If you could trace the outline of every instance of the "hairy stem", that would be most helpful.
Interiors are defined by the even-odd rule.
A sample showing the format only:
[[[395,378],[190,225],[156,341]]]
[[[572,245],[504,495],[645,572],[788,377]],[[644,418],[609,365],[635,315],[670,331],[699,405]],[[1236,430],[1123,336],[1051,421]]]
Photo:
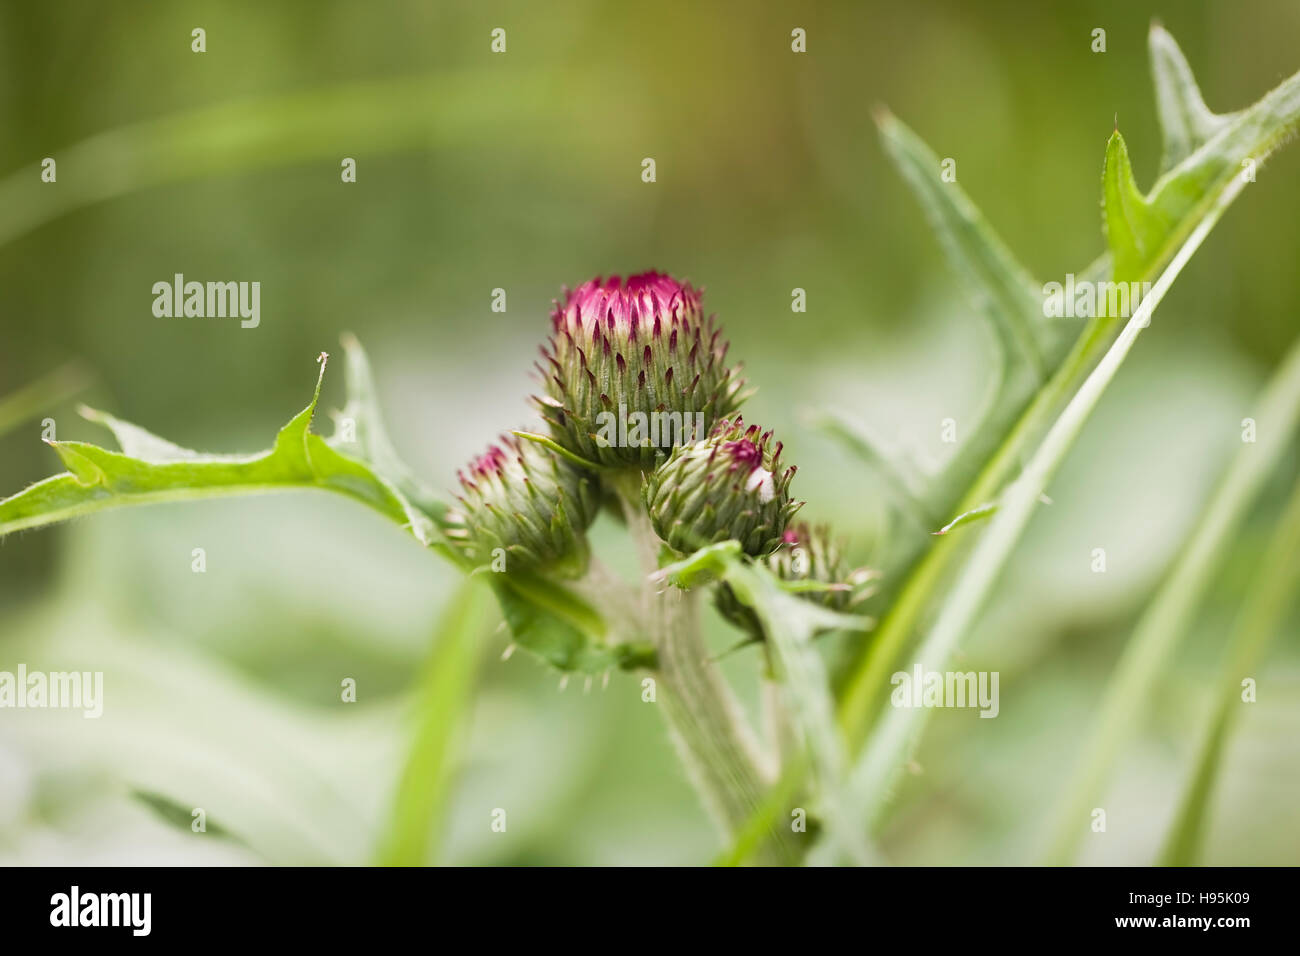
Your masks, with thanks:
[[[711,661],[699,628],[696,595],[670,586],[661,591],[649,578],[658,568],[659,541],[640,501],[640,474],[635,472],[614,478],[644,572],[641,599],[646,631],[656,649],[657,663],[652,673],[656,686],[656,696],[689,776],[708,811],[729,841],[735,838],[763,802],[770,783],[761,776],[757,743],[730,689]],[[793,863],[799,857],[791,834],[774,822],[759,858],[764,863]]]
[[[759,677],[763,736],[770,754],[769,765],[774,777],[779,775],[791,757],[798,752],[797,730],[792,719],[785,691],[777,677],[770,647],[765,645]]]

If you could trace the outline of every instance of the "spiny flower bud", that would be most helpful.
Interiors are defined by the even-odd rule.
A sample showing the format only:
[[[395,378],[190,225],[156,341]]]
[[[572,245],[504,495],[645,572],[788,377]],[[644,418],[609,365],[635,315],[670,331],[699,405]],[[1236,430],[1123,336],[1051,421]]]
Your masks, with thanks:
[[[552,332],[537,368],[544,382],[544,394],[537,399],[557,443],[584,459],[610,466],[655,467],[675,447],[704,439],[717,420],[732,413],[743,399],[739,367],[726,366],[727,345],[712,316],[704,317],[700,292],[664,274],[648,272],[621,281],[618,277],[592,280],[565,294],[564,304],[556,303],[552,315]]]
[[[758,426],[745,427],[742,417],[721,420],[707,439],[675,450],[670,459],[647,477],[642,495],[656,533],[674,550],[688,553],[715,542],[736,538],[747,555],[764,556],[778,547],[789,519],[804,503],[790,500],[788,486],[797,469],[793,466],[781,472],[781,443],[770,449],[771,432],[761,433]]]
[[[763,560],[767,567],[783,581],[815,583],[832,586],[825,590],[810,590],[798,592],[798,597],[834,611],[847,612],[872,595],[877,573],[867,568],[850,568],[839,545],[832,537],[827,526],[813,526],[800,522],[787,528],[783,534],[781,546]],[[762,626],[753,610],[739,601],[729,586],[723,584],[716,591],[715,605],[724,618],[759,639],[763,637]]]
[[[468,558],[477,565],[492,563],[494,570],[503,570],[494,563],[504,554],[528,567],[544,567],[574,577],[586,571],[588,550],[584,532],[598,510],[600,498],[595,478],[566,463],[557,455],[531,441],[505,434],[458,475],[464,493],[459,496],[460,508],[448,512],[449,536],[460,545]]]

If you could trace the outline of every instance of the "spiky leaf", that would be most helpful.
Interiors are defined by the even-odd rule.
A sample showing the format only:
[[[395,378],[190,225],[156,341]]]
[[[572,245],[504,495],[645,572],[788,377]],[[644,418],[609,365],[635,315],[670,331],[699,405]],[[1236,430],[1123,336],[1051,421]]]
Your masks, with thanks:
[[[363,460],[345,454],[311,430],[325,371],[324,355],[311,403],[281,428],[269,450],[248,456],[204,454],[187,449],[107,414],[87,409],[82,414],[112,430],[123,451],[114,451],[82,441],[49,441],[68,471],[40,481],[20,493],[0,501],[0,535],[51,524],[114,507],[312,488],[336,492],[363,502],[409,530],[422,544],[442,547],[433,521],[413,506],[394,485]]]

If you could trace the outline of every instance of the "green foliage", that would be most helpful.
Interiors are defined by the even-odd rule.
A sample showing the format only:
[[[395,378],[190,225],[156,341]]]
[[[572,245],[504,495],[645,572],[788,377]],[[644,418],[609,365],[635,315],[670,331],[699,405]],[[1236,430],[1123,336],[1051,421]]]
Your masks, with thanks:
[[[1045,326],[1037,284],[1000,239],[958,183],[942,179],[940,158],[907,126],[883,109],[875,117],[884,149],[914,191],[964,287],[970,290],[974,305],[987,320],[997,339],[1000,364],[999,399],[1014,403],[1013,393],[1023,394],[1040,384],[1046,372],[1045,344],[1050,332]]]
[[[326,439],[312,431],[325,371],[324,355],[311,403],[282,427],[268,451],[248,456],[204,454],[187,449],[106,413],[83,407],[82,416],[111,430],[122,451],[113,451],[77,440],[49,442],[68,469],[0,502],[0,535],[43,526],[119,506],[309,489],[332,491],[362,502],[409,531],[419,541],[469,571],[460,554],[441,533],[448,506],[412,475],[395,451],[383,425],[368,360],[354,336],[344,336],[349,394],[333,437]],[[518,643],[559,669],[598,674],[612,667],[642,667],[652,656],[642,642],[608,643],[609,629],[601,614],[580,596],[547,575],[512,567],[508,573],[491,575],[491,586]]]
[[[559,670],[593,674],[603,673],[613,667],[631,669],[650,665],[654,658],[653,648],[643,640],[614,641],[606,617],[575,591],[552,578],[537,572],[515,568],[504,574],[490,574],[490,581],[513,637],[518,644]]]
[[[1189,65],[1173,37],[1160,24],[1152,24],[1149,40],[1152,76],[1154,81],[1159,124],[1164,138],[1164,148],[1160,168],[1162,173],[1171,169],[1237,118],[1239,114],[1213,114],[1205,104]]]
[[[1243,187],[1242,158],[1261,161],[1300,125],[1300,74],[1294,75],[1248,110],[1217,118],[1206,110],[1179,49],[1163,28],[1153,25],[1150,42],[1166,151],[1162,176],[1146,197],[1137,188],[1122,137],[1116,132],[1108,145],[1103,177],[1104,224],[1109,251],[1081,274],[1086,281],[1146,281],[1162,277],[1117,342],[1118,317],[1103,314],[1090,318],[1071,349],[1048,367],[1046,383],[1024,396],[1010,382],[1039,380],[1042,370],[1028,344],[1051,335],[1043,330],[1026,274],[956,184],[943,182],[937,156],[887,112],[877,117],[884,147],[914,190],[978,310],[992,322],[1004,366],[997,375],[990,410],[947,469],[926,486],[894,478],[899,500],[914,514],[932,510],[958,515],[942,531],[993,514],[993,519],[916,658],[931,670],[943,667],[977,613],[1046,486],[1138,334],[1188,258]],[[839,699],[841,721],[853,748],[877,709],[884,689],[923,613],[930,609],[954,553],[951,535],[940,535],[921,559],[904,549],[885,570],[885,580],[903,581],[886,591],[887,607],[881,627],[850,672]],[[921,735],[927,715],[923,709],[889,711],[871,738],[851,777],[852,798],[873,825],[878,825],[899,772]],[[881,457],[868,438],[837,421],[834,431],[871,466],[878,468]],[[1026,457],[1030,461],[1017,481],[1007,484]]]
[[[1300,74],[1293,75],[1250,107],[1237,113],[1215,115],[1206,108],[1188,65],[1172,37],[1156,24],[1150,36],[1153,75],[1157,90],[1159,118],[1165,147],[1160,176],[1146,196],[1136,186],[1125,144],[1117,129],[1109,142],[1105,166],[1103,207],[1106,236],[1114,266],[1112,279],[1120,283],[1152,279],[1234,181],[1239,181],[1252,162],[1257,167],[1294,133],[1300,120]]]
[[[1202,736],[1188,784],[1159,860],[1162,865],[1187,866],[1196,864],[1205,835],[1214,786],[1230,731],[1242,704],[1243,678],[1255,672],[1271,639],[1276,635],[1286,610],[1294,603],[1300,579],[1300,486],[1296,487],[1258,566],[1259,579],[1240,612],[1224,652],[1217,698]]]
[[[439,626],[433,650],[417,682],[415,697],[415,728],[388,823],[389,829],[376,858],[381,865],[421,865],[438,861],[439,828],[447,813],[454,773],[456,745],[472,695],[489,615],[486,589],[472,579],[465,582],[451,600]]]
[[[1103,697],[1095,723],[1071,780],[1064,789],[1048,858],[1055,863],[1069,863],[1086,831],[1088,810],[1097,804],[1111,767],[1123,743],[1133,736],[1143,712],[1144,705],[1187,629],[1198,604],[1261,488],[1300,430],[1300,344],[1296,343],[1269,383],[1251,417],[1264,424],[1255,443],[1243,444],[1161,588],[1151,601],[1128,642]],[[1265,588],[1276,587],[1266,579]]]
[[[424,545],[441,547],[432,519],[419,510],[371,463],[337,450],[337,443],[311,432],[327,360],[322,354],[320,374],[310,404],[281,428],[269,450],[249,456],[200,454],[162,439],[135,425],[94,410],[83,409],[83,416],[110,428],[122,449],[119,453],[83,441],[49,441],[68,469],[0,502],[0,535],[50,524],[119,506],[311,488],[336,492],[363,502],[407,529]]]
[[[1147,281],[1164,269],[1198,224],[1204,221],[1232,190],[1241,188],[1242,157],[1261,159],[1290,135],[1300,120],[1300,73],[1292,77],[1249,109],[1214,122],[1195,119],[1200,96],[1176,44],[1160,26],[1153,26],[1150,39],[1165,142],[1175,144],[1168,156],[1183,156],[1176,167],[1165,171],[1147,198],[1137,190],[1122,137],[1115,133],[1108,146],[1103,179],[1103,202],[1109,253],[1083,272],[1081,280],[1135,281]],[[987,415],[944,473],[917,494],[934,510],[952,515],[976,514],[996,503],[1004,487],[1117,334],[1118,317],[1103,315],[1089,319],[1069,353],[1051,371],[1050,378],[1011,419]],[[955,183],[941,183],[937,158],[892,117],[882,120],[883,141],[939,230],[944,246],[979,306],[987,312],[989,303],[1014,303],[1001,309],[1003,326],[1024,298],[1006,291],[1025,288],[1024,274]],[[892,600],[877,635],[850,672],[841,697],[841,718],[851,736],[858,737],[880,704],[880,692],[938,587],[954,552],[949,536],[936,539],[920,560],[906,551],[885,572],[885,581],[904,581],[888,592]]]

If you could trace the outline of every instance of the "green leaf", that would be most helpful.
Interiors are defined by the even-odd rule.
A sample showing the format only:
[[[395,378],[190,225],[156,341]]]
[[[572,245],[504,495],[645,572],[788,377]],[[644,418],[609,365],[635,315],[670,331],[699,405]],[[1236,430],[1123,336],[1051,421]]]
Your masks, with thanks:
[[[1216,704],[1201,740],[1189,782],[1158,861],[1165,866],[1188,866],[1196,864],[1204,837],[1216,776],[1234,719],[1241,708],[1241,679],[1255,672],[1271,639],[1277,634],[1287,609],[1295,602],[1296,589],[1300,582],[1300,485],[1296,486],[1273,536],[1257,566],[1257,579],[1238,617],[1224,653]]]
[[[24,529],[39,527],[119,506],[311,488],[336,492],[363,502],[409,530],[423,544],[440,547],[432,520],[412,506],[394,486],[365,463],[340,452],[310,430],[324,376],[326,357],[322,352],[320,371],[311,403],[280,430],[270,450],[250,456],[199,454],[153,435],[142,429],[101,412],[87,411],[87,416],[112,430],[124,451],[117,452],[79,441],[49,441],[68,469],[0,502],[0,536]]]
[[[1003,359],[996,369],[993,399],[941,473],[921,483],[904,475],[894,480],[878,466],[879,453],[861,438],[838,426],[832,434],[892,484],[898,498],[913,502],[903,507],[928,531],[952,514],[977,513],[995,499],[1034,441],[1041,435],[1108,342],[1114,321],[1104,317],[1091,320],[1067,353],[1062,355],[1061,322],[1045,323],[1039,289],[957,185],[939,180],[937,156],[897,119],[878,116],[886,146],[929,213],[964,287],[973,290],[975,302],[1001,331]],[[932,539],[902,536],[892,548],[883,576],[889,611],[871,642],[862,642],[837,681],[840,686],[840,719],[855,747],[880,704],[882,692],[955,552],[947,535]],[[1014,329],[1029,329],[1042,349],[1051,375],[1047,382],[1008,347],[1020,337]],[[1106,279],[1112,266],[1106,254],[1087,267],[1079,278],[1093,283]]]
[[[484,632],[489,620],[490,592],[473,579],[467,579],[452,598],[439,625],[437,640],[415,688],[416,727],[398,785],[387,833],[376,856],[379,865],[418,866],[437,861],[440,830],[449,806],[456,759],[455,752],[456,738],[462,730],[482,651]]]
[[[946,535],[958,528],[981,521],[995,513],[998,507],[996,503],[990,502],[964,512],[959,515],[942,527],[931,533],[937,536]]]
[[[521,568],[501,573],[486,572],[489,583],[497,597],[504,617],[515,641],[521,646],[561,671],[599,674],[614,667],[629,669],[652,666],[655,654],[648,644],[634,641],[614,642],[604,617],[574,591],[549,576]]]
[[[377,390],[368,358],[358,339],[349,332],[340,337],[344,350],[348,398],[343,410],[335,415],[335,434],[327,441],[335,449],[358,458],[365,462],[378,474],[394,485],[405,498],[440,525],[444,519],[447,507],[443,499],[418,480],[397,453],[385,427]],[[353,427],[349,435],[348,423]]]
[[[415,479],[395,451],[383,425],[368,359],[354,336],[343,337],[350,393],[331,439],[311,432],[323,382],[327,357],[322,352],[320,371],[311,403],[280,430],[270,450],[250,456],[204,454],[176,444],[104,412],[83,408],[83,416],[111,430],[122,451],[113,451],[79,441],[49,442],[68,469],[0,502],[0,535],[42,526],[120,506],[312,488],[336,492],[361,501],[407,529],[417,540],[469,571],[461,554],[440,535],[445,503]],[[491,584],[517,642],[561,670],[600,673],[612,667],[641,667],[654,658],[643,643],[611,641],[604,618],[572,590],[544,575],[515,570],[493,577]]]
[[[836,628],[867,629],[867,621],[839,614],[787,593],[770,570],[730,555],[723,577],[741,602],[752,608],[759,618],[776,663],[777,675],[803,739],[808,753],[823,816],[835,845],[833,850],[860,865],[872,864],[879,856],[871,849],[860,823],[843,800],[848,757],[835,715],[826,668],[812,641],[817,632]]]
[[[1116,340],[1055,421],[1019,476],[1002,496],[995,515],[964,566],[930,633],[921,643],[908,670],[946,671],[961,639],[970,628],[1051,480],[1136,341],[1172,284],[1241,189],[1240,181],[1220,194],[1135,311]],[[879,826],[905,766],[917,746],[930,717],[930,708],[891,708],[879,722],[853,770],[849,784],[854,805],[860,806],[872,829]]]
[[[654,576],[657,582],[670,584],[682,590],[689,590],[720,579],[735,560],[739,560],[742,554],[740,541],[728,540],[706,546],[680,560],[664,565]]]
[[[1164,141],[1164,148],[1160,170],[1162,174],[1173,168],[1236,119],[1239,114],[1214,114],[1206,106],[1188,63],[1173,37],[1159,23],[1152,23],[1149,38],[1152,74],[1156,92],[1158,118]]]
[[[1296,74],[1248,110],[1238,113],[1157,182],[1149,197],[1142,197],[1135,186],[1122,138],[1115,136],[1108,145],[1103,186],[1108,241],[1118,250],[1113,266],[1110,254],[1099,258],[1080,278],[1095,283],[1106,279],[1108,271],[1114,281],[1147,281],[1158,274],[1200,222],[1222,203],[1227,191],[1242,187],[1240,160],[1247,155],[1260,159],[1294,131],[1300,111],[1300,76]],[[1068,355],[1018,418],[1005,423],[989,420],[958,451],[958,456],[942,477],[944,486],[929,498],[944,514],[963,513],[998,499],[1008,481],[1113,340],[1121,320],[1105,315],[1090,319]],[[865,643],[843,682],[840,700],[841,720],[854,743],[879,711],[888,676],[894,670],[955,555],[954,536],[939,536],[914,566],[910,559],[886,570],[886,580],[901,581],[871,643]],[[1177,73],[1169,65],[1172,40],[1158,28],[1153,33],[1153,61],[1163,83]],[[1165,141],[1179,135],[1173,107],[1160,108],[1169,125]],[[1191,99],[1187,84],[1171,86],[1185,103]],[[1199,135],[1186,140],[1195,145]]]
[[[80,404],[77,411],[83,418],[109,428],[124,455],[156,463],[174,462],[201,459],[200,454],[161,438],[136,425],[117,418],[105,412]],[[58,443],[52,443],[57,450]]]
[[[953,266],[978,309],[990,321],[1009,373],[1023,366],[1032,372],[1028,386],[1043,380],[1047,364],[1043,352],[1043,308],[1037,285],[999,238],[957,182],[943,182],[939,158],[913,131],[887,111],[879,110],[876,119],[885,150],[916,193]]]
[[[1098,317],[1090,321],[1064,361],[1014,422],[982,421],[978,432],[959,447],[957,456],[941,477],[930,497],[938,514],[978,514],[1002,493],[1005,483],[1023,461],[1033,441],[1037,440],[1095,363],[1096,353],[1108,343],[1114,318]],[[883,580],[899,584],[887,588],[888,610],[870,642],[864,642],[841,684],[839,718],[855,748],[889,686],[888,676],[898,669],[899,660],[957,552],[954,543],[965,536],[942,535],[918,540],[911,549],[902,548],[898,557],[883,569]],[[1110,262],[1105,257],[1088,268],[1084,277],[1097,282]]]
[[[1300,428],[1300,340],[1292,348],[1267,387],[1253,416],[1259,424],[1256,443],[1246,445],[1238,452],[1167,579],[1143,615],[1124,650],[1102,700],[1091,732],[1074,772],[1064,789],[1048,858],[1059,865],[1071,861],[1087,829],[1089,809],[1097,805],[1116,755],[1137,729],[1145,702],[1182,636],[1223,555],[1226,546],[1277,463]]]
[[[1103,174],[1103,223],[1114,266],[1114,281],[1127,281],[1145,274],[1146,264],[1153,259],[1171,229],[1170,223],[1148,204],[1135,182],[1125,141],[1117,128],[1108,141]]]
[[[608,469],[604,465],[584,458],[564,447],[547,435],[520,430],[513,430],[512,434],[516,437],[530,441],[547,449],[579,468],[590,471],[597,472]]]
[[[1237,113],[1216,116],[1206,108],[1189,69],[1172,36],[1156,25],[1149,36],[1165,150],[1162,174],[1146,196],[1137,188],[1124,141],[1116,129],[1109,142],[1103,181],[1103,207],[1106,236],[1114,262],[1113,282],[1147,281],[1160,270],[1230,184],[1243,177],[1243,161],[1252,160],[1257,165],[1294,133],[1300,121],[1300,73],[1294,74],[1252,106]]]

